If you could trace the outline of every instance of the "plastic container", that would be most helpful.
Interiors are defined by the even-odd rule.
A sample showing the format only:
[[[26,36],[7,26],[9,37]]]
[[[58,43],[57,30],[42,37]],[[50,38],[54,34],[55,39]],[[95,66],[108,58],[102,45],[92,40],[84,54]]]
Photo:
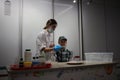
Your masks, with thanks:
[[[74,56],[73,60],[76,61],[80,61],[80,56]]]
[[[38,69],[46,69],[51,68],[52,64],[51,63],[47,63],[43,65],[40,65],[32,67],[27,67],[19,68],[19,65],[10,65],[10,69],[13,70],[25,70]]]
[[[33,57],[32,63],[32,67],[40,65],[40,61],[39,61],[38,57]]]
[[[31,49],[26,49],[24,53],[24,58],[25,60],[23,61],[27,62],[31,62],[32,61],[31,58],[32,56]]]
[[[90,53],[85,53],[85,60],[88,61],[94,61],[107,62],[112,62],[113,60],[113,53],[111,52],[94,52]]]
[[[24,62],[24,66],[25,68],[29,68],[32,67],[32,62]]]

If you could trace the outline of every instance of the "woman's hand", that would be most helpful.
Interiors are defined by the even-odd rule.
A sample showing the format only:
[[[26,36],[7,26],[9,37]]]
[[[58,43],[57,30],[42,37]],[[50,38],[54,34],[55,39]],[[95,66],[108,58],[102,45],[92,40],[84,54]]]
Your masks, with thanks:
[[[44,51],[47,52],[53,51],[53,48],[44,48]]]
[[[49,47],[52,48],[56,45],[52,43],[52,45],[51,43]]]

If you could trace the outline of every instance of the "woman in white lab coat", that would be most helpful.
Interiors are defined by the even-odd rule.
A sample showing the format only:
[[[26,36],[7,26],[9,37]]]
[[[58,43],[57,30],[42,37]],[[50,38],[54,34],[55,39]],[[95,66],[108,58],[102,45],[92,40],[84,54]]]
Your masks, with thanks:
[[[41,32],[40,33],[37,37],[36,41],[37,51],[38,55],[39,54],[43,51],[44,51],[47,57],[48,57],[51,51],[60,49],[62,47],[58,46],[54,46],[54,45],[55,44],[51,43],[50,38],[52,37],[51,34],[52,33],[53,33],[57,26],[57,23],[55,19],[49,19],[46,24],[46,26],[45,26],[43,31]]]

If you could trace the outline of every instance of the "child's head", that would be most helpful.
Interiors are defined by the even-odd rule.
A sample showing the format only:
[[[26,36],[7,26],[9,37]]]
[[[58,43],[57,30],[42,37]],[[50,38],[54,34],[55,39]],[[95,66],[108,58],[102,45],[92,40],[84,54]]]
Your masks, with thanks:
[[[63,37],[65,36],[60,36],[58,40],[58,43],[62,46],[66,46],[67,42],[67,38]]]

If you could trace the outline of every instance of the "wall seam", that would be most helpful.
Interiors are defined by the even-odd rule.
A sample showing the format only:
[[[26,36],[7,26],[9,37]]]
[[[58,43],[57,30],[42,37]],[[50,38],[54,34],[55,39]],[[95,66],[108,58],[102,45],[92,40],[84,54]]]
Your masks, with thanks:
[[[83,4],[82,6],[82,0],[79,0],[78,6],[78,10],[80,10],[77,12],[80,12],[78,15],[80,14],[79,18],[79,22],[80,22],[78,27],[80,27],[79,30],[79,34],[80,32],[79,37],[79,41],[80,51],[79,51],[81,56],[81,60],[84,60],[84,46],[83,33],[83,15],[82,12],[83,14],[82,9]],[[80,46],[80,44],[81,44],[81,45]]]
[[[19,56],[22,57],[22,50],[23,52],[22,48],[23,44],[22,46],[22,33],[23,29],[22,31],[23,27],[22,29],[23,25],[23,0],[20,0],[19,3]]]
[[[105,34],[106,46],[106,53],[108,50],[108,46],[107,41],[108,43],[108,38],[107,33],[108,33],[107,29],[106,18],[106,0],[104,0],[104,13],[105,25]]]

